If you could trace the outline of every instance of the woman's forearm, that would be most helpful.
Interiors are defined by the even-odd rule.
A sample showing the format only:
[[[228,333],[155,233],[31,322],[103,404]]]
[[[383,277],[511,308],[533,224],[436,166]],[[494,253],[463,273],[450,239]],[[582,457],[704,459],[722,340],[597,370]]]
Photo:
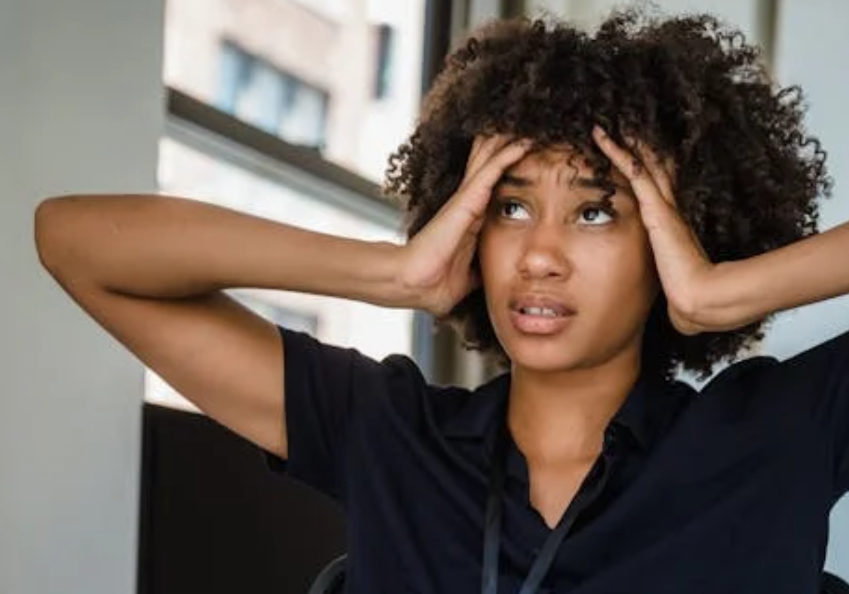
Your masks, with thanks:
[[[288,290],[349,298],[384,306],[413,307],[412,296],[403,294],[395,279],[398,246],[388,243],[372,243],[311,232],[197,201],[170,197],[133,196],[73,196],[53,198],[41,203],[36,216],[36,239],[40,257],[48,269],[66,288],[81,283],[95,284],[113,292],[148,298],[176,298],[197,295],[232,287],[249,287]]]
[[[716,266],[699,309],[699,324],[710,330],[722,330],[736,328],[770,314],[849,293],[849,223],[845,223],[828,231],[746,260],[724,263]]]

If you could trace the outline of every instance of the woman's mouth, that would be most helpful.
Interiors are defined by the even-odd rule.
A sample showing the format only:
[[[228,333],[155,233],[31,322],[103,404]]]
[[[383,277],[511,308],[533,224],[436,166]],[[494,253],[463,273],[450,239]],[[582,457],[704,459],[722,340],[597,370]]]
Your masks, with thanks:
[[[526,315],[548,317],[554,318],[559,316],[558,312],[553,309],[545,307],[527,307],[519,309],[519,313]]]
[[[559,300],[548,297],[531,296],[515,299],[510,306],[510,317],[514,328],[522,334],[537,335],[549,335],[556,334],[564,330],[574,318],[576,311]]]

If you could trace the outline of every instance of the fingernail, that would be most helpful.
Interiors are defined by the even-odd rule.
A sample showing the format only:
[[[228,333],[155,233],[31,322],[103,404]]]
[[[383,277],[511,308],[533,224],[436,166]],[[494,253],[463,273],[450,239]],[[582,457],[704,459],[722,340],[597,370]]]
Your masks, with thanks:
[[[601,126],[597,125],[594,126],[594,131],[598,136],[602,138],[606,138],[608,136],[606,132]]]

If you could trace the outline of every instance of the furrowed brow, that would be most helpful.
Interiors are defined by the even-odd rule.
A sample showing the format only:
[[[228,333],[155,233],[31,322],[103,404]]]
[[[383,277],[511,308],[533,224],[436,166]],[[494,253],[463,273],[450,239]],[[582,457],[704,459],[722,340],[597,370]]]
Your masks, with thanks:
[[[587,177],[576,177],[571,183],[580,188],[604,190],[610,188],[613,184],[600,179]]]
[[[604,192],[608,198],[612,196],[615,191],[625,196],[630,196],[631,192],[630,188],[617,183],[611,180],[605,180],[587,177],[577,177],[571,182],[579,188],[594,190]]]
[[[504,173],[496,184],[494,189],[499,189],[504,187],[521,188],[526,188],[532,185],[532,182],[527,178],[508,173]]]

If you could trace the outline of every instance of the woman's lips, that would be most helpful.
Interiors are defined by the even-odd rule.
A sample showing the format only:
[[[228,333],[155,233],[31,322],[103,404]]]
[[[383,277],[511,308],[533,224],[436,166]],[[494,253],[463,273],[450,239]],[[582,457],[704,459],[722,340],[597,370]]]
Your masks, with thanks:
[[[515,329],[524,334],[541,335],[551,335],[563,331],[570,323],[576,312],[563,302],[555,298],[544,296],[523,296],[510,301],[510,318]]]

